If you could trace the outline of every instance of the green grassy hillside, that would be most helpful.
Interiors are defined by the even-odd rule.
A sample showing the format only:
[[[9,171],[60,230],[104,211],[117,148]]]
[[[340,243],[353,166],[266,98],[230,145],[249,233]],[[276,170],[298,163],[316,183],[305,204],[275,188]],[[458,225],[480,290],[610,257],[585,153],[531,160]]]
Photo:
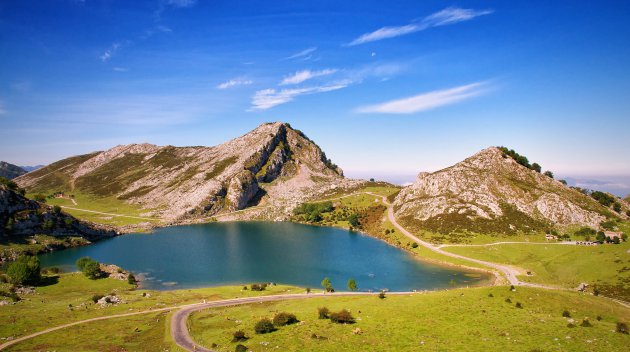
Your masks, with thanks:
[[[383,300],[375,296],[344,298],[339,297],[268,303],[208,310],[193,314],[189,323],[191,333],[198,343],[209,347],[216,343],[218,351],[233,351],[236,343],[232,342],[232,333],[242,329],[250,339],[241,343],[255,351],[354,351],[359,350],[382,351],[548,351],[552,350],[575,351],[605,351],[624,350],[629,336],[615,332],[616,322],[630,320],[630,311],[613,302],[588,295],[519,287],[514,293],[507,287],[500,287],[464,289],[409,296],[388,296]],[[272,333],[260,335],[254,333],[254,324],[263,317],[272,318],[278,311],[296,314],[301,323],[282,327]],[[324,306],[333,311],[348,309],[356,319],[356,323],[349,325],[335,324],[325,319],[318,319],[317,309]],[[591,327],[580,326],[585,317],[592,323]],[[563,310],[568,310],[572,318],[562,317]],[[575,327],[569,327],[569,319],[573,319]],[[522,308],[516,307],[519,302]]]

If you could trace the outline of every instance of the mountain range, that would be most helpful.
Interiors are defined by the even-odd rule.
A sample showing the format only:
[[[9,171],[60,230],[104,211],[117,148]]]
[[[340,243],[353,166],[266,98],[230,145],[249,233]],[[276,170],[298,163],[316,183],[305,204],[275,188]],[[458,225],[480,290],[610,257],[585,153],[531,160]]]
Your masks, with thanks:
[[[99,197],[112,197],[144,209],[146,216],[153,216],[172,221],[205,218],[237,211],[247,207],[258,206],[251,216],[271,220],[284,219],[295,206],[308,200],[313,199],[332,189],[343,189],[364,182],[343,178],[343,171],[329,160],[321,149],[301,131],[294,129],[287,123],[276,122],[263,124],[247,134],[214,147],[180,147],[145,144],[120,145],[108,150],[67,158],[17,178],[16,182],[30,192],[52,193],[57,192],[90,194]]]
[[[263,124],[247,134],[217,146],[176,147],[147,144],[120,145],[111,149],[67,158],[16,178],[16,182],[31,193],[78,193],[125,202],[144,210],[143,215],[158,217],[172,223],[210,219],[219,215],[230,220],[230,214],[240,214],[236,219],[286,220],[297,205],[316,200],[328,194],[350,192],[368,182],[344,178],[342,170],[330,161],[320,147],[303,133],[286,123],[276,122]],[[521,160],[500,148],[490,147],[448,168],[431,173],[420,173],[412,185],[402,188],[393,201],[396,216],[407,226],[418,231],[422,229],[446,234],[464,231],[502,233],[541,231],[554,227],[585,226],[596,228],[608,218],[627,218],[628,204],[623,201],[622,211],[617,212],[601,204],[586,194],[532,168],[524,166]]]
[[[20,167],[3,161],[0,161],[0,177],[3,177],[7,179],[13,179],[17,177],[27,173],[27,171]]]

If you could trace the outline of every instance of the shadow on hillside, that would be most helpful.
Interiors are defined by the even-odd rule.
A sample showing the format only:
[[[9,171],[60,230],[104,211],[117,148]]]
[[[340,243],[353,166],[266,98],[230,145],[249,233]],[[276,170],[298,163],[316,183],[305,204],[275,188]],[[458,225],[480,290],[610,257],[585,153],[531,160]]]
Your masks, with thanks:
[[[36,286],[41,287],[50,286],[58,283],[59,281],[59,276],[57,275],[53,275],[55,276],[42,276],[42,277],[38,285]]]
[[[264,189],[260,188],[259,190],[253,198],[248,202],[247,207],[255,206],[259,205],[262,199],[267,193]]]

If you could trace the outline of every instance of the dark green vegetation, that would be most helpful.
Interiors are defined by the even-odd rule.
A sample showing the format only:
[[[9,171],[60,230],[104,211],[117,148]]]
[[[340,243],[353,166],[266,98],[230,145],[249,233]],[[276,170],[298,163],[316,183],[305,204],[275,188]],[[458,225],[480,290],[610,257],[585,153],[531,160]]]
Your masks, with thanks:
[[[16,261],[9,263],[6,273],[10,283],[17,285],[36,285],[40,283],[41,278],[40,267],[40,263],[38,258],[33,256],[20,256]]]
[[[94,280],[102,277],[104,273],[100,270],[100,263],[96,261],[89,257],[82,257],[76,261],[76,265],[79,270],[88,278]],[[128,283],[133,284],[132,281]]]
[[[4,177],[0,176],[0,185],[4,186],[8,189],[12,191],[16,192],[23,196],[25,195],[25,190],[21,188],[13,181]]]
[[[528,158],[518,153],[512,149],[502,146],[497,148],[499,148],[505,157],[510,157],[516,161],[519,164],[536,172],[541,173],[542,169],[538,163],[534,163],[530,164]],[[553,173],[550,171],[545,171],[545,175],[553,179]]]

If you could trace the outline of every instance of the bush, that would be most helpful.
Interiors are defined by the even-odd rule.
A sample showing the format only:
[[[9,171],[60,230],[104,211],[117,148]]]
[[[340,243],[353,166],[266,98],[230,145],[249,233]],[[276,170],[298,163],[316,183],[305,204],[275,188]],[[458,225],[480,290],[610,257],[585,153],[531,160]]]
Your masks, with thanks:
[[[493,298],[494,296],[491,292],[490,294],[489,292],[488,297]]]
[[[80,258],[75,262],[76,267],[81,271],[83,271],[85,264],[86,264],[91,261],[94,261],[89,257],[85,256]]]
[[[235,348],[235,352],[244,352],[248,351],[248,348],[245,346],[241,344],[237,344]]]
[[[568,310],[564,310],[562,313],[562,317],[569,318],[571,317],[571,315],[569,311]]]
[[[267,285],[266,283],[261,283],[263,284],[251,284],[250,286],[252,291],[264,291],[266,289]]]
[[[14,302],[16,302],[20,300],[19,296],[14,292],[8,291],[0,291],[0,297],[5,297],[10,299]]]
[[[59,214],[60,214],[62,209],[61,208],[59,205],[54,205],[53,208],[54,213]]]
[[[352,227],[358,227],[360,224],[359,219],[357,214],[355,213],[356,214],[352,214],[348,217],[348,221],[349,223]]]
[[[516,302],[515,307],[521,309],[523,308],[522,304],[520,302]]]
[[[383,291],[381,291],[378,295],[379,298],[382,299],[386,298],[385,292]]]
[[[39,258],[32,256],[21,256],[15,261],[9,264],[7,268],[6,274],[10,282],[14,284],[20,285],[24,284],[35,285],[41,280],[40,265]]]
[[[617,322],[616,325],[616,332],[624,334],[628,334],[629,333],[628,328],[626,323],[622,322]]]
[[[245,332],[241,330],[237,330],[239,331],[234,332],[232,342],[239,342],[247,340],[248,338],[245,334]]]
[[[86,277],[93,280],[98,278],[101,277],[102,273],[99,263],[95,261],[90,261],[84,265],[84,267],[82,271]]]
[[[92,296],[91,299],[94,303],[97,303],[98,301],[99,300],[105,296],[100,294],[96,294]]]
[[[505,301],[507,303],[512,303],[511,299],[510,298],[506,298]]]
[[[417,249],[419,245],[417,244],[419,243],[414,242],[415,243],[412,243],[411,247],[415,249],[416,247]]]
[[[263,334],[270,333],[276,330],[271,320],[267,318],[264,318],[259,321],[256,324],[254,329],[255,329],[256,334]]]
[[[131,273],[129,273],[128,278],[128,283],[132,285],[136,285],[137,284],[137,280],[133,274]]]
[[[319,319],[328,319],[329,317],[330,312],[328,308],[326,307],[319,307],[318,309],[318,313]]]
[[[283,312],[276,314],[273,319],[273,325],[276,326],[284,326],[293,324],[299,322],[299,321],[294,314],[286,313],[287,312]]]
[[[589,317],[588,319],[587,317],[583,319],[581,325],[583,327],[590,327],[594,326],[590,323]]]
[[[344,309],[340,310],[342,311],[331,313],[330,316],[330,320],[335,323],[344,324],[351,324],[355,322],[354,318],[348,310]]]
[[[38,202],[45,203],[46,201],[46,196],[44,194],[38,193],[33,196],[33,199]]]

